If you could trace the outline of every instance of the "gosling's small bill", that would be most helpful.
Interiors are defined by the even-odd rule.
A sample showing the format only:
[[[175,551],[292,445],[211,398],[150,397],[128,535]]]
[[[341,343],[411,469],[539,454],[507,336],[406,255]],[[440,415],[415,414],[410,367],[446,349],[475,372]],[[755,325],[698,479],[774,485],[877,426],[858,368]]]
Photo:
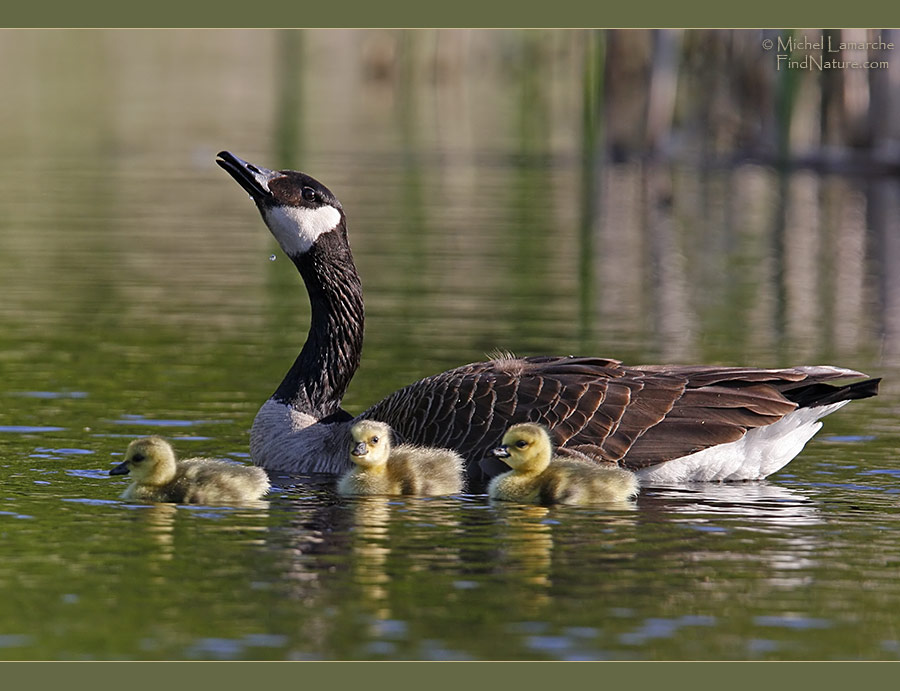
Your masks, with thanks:
[[[378,421],[362,420],[351,426],[349,456],[354,466],[339,479],[337,489],[341,495],[443,495],[461,492],[464,486],[464,461],[458,453],[448,449],[416,446],[407,444],[392,445],[391,437],[392,431],[388,425]]]
[[[123,499],[162,502],[212,504],[253,502],[259,500],[270,488],[268,476],[262,468],[248,466],[207,458],[194,458],[177,460],[172,446],[158,435],[134,440],[129,444],[124,461],[109,471],[110,476],[129,475],[133,480],[132,484],[119,496]]]
[[[632,499],[640,489],[635,474],[622,468],[600,465],[589,460],[555,455],[549,432],[544,426],[532,423],[522,423],[510,427],[504,435],[501,446],[494,449],[493,454],[509,465],[511,470],[492,479],[488,487],[489,496],[494,499],[534,504],[583,504],[620,502]]]

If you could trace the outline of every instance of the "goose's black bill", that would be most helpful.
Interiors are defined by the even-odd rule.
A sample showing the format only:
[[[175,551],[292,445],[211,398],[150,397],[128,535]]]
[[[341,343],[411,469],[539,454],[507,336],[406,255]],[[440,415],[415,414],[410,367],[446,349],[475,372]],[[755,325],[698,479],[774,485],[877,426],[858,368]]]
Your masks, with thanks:
[[[271,180],[282,176],[282,173],[252,164],[241,159],[228,151],[223,151],[218,154],[216,163],[232,176],[255,201],[266,199],[272,196],[267,184]]]

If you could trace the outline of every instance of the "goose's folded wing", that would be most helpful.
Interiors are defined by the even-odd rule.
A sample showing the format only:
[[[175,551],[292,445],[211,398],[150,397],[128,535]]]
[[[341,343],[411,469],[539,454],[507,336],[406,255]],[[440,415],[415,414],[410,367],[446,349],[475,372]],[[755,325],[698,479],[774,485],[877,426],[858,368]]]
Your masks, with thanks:
[[[360,415],[388,422],[403,441],[455,449],[469,461],[469,475],[478,474],[477,465],[489,457],[490,450],[499,445],[504,431],[514,423],[530,421],[547,425],[556,445],[633,469],[646,467],[741,438],[750,429],[771,424],[801,405],[809,404],[799,398],[824,395],[839,388],[821,382],[863,376],[858,372],[829,367],[814,367],[767,370],[745,368],[676,366],[624,367],[618,361],[598,358],[553,357],[521,358],[509,357],[465,366],[423,379],[393,394]],[[506,468],[501,463],[482,462],[482,470],[490,476]]]

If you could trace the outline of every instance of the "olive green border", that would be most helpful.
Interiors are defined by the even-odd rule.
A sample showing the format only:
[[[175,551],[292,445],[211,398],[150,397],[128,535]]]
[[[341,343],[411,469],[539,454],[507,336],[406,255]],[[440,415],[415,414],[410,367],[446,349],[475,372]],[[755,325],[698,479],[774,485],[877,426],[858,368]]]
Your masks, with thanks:
[[[758,0],[741,4],[718,0],[657,0],[638,2],[613,2],[609,0],[511,0],[488,2],[481,0],[457,0],[438,2],[415,0],[286,0],[234,3],[206,0],[191,2],[165,0],[131,3],[109,0],[82,0],[78,2],[51,1],[38,3],[7,2],[0,19],[0,26],[15,28],[30,27],[95,28],[99,27],[206,28],[238,27],[257,28],[284,27],[311,28],[357,27],[410,28],[454,27],[483,28],[512,27],[516,28],[639,27],[803,28],[900,27],[900,5],[879,0],[857,0],[841,3],[825,3],[820,0]]]
[[[557,689],[568,688],[600,689],[689,688],[693,691],[730,689],[791,688],[796,681],[800,688],[830,689],[865,688],[896,671],[896,663],[838,662],[537,662],[500,662],[493,662],[134,662],[0,663],[0,673],[10,689],[61,687],[142,690],[205,688],[217,691],[274,687],[288,689],[418,689],[437,691],[473,688]]]

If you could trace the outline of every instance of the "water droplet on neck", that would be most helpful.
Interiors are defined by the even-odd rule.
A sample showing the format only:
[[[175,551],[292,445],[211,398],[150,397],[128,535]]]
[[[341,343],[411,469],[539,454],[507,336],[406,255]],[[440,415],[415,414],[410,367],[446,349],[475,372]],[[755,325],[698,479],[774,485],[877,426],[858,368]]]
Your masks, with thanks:
[[[269,261],[274,261],[276,260],[276,256],[275,254],[271,254],[269,257]]]

